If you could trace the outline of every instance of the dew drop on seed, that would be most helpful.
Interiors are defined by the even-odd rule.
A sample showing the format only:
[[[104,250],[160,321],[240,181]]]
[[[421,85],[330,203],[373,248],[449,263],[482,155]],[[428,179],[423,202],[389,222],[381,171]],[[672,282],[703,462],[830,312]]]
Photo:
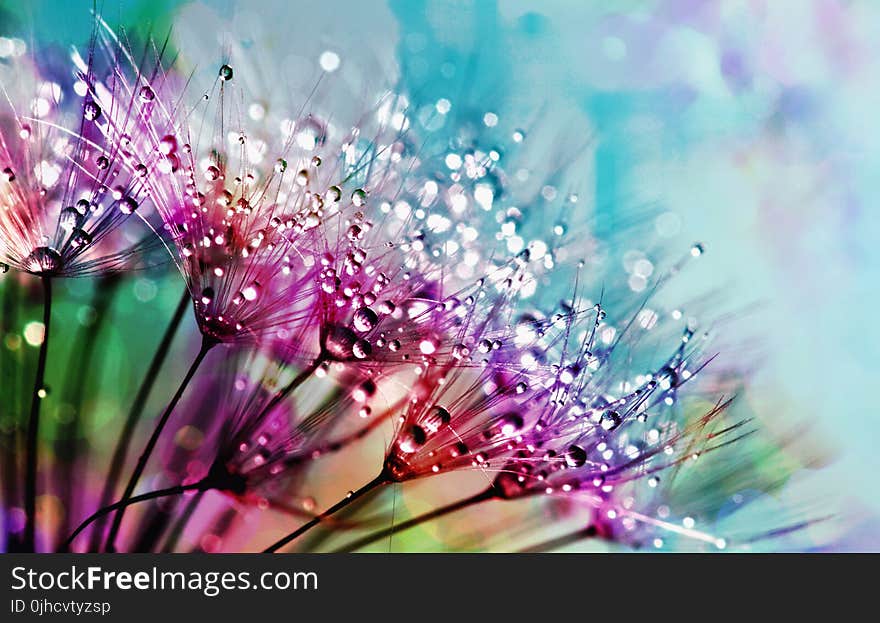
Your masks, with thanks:
[[[229,64],[225,64],[221,66],[219,71],[219,75],[222,80],[227,81],[231,80],[234,74],[233,69]]]
[[[365,205],[366,201],[366,192],[360,188],[353,191],[351,197],[352,204],[357,207],[361,207]]]
[[[434,434],[450,423],[451,419],[450,413],[443,407],[435,405],[436,406],[431,407],[422,424],[425,430],[430,434]]]
[[[354,344],[352,348],[352,354],[358,359],[365,359],[371,354],[372,350],[371,344],[367,340],[359,339]]]
[[[378,316],[370,307],[363,307],[354,314],[353,321],[353,325],[356,330],[363,333],[372,330],[376,325],[378,321]]]
[[[147,86],[143,86],[139,92],[139,96],[141,101],[146,103],[151,102],[155,99],[155,93],[151,87]]]
[[[83,110],[83,113],[86,120],[93,121],[97,120],[100,116],[102,111],[100,107],[93,101],[90,101],[85,103]]]
[[[410,454],[415,452],[424,445],[427,439],[427,435],[424,429],[417,425],[411,425],[401,436],[398,446],[401,452],[406,454]]]
[[[571,445],[567,450],[564,456],[566,465],[570,468],[578,468],[583,466],[587,460],[587,452],[581,447],[577,445]]]
[[[82,215],[75,207],[68,207],[63,209],[59,217],[59,227],[66,232],[70,232],[76,228]]]
[[[75,228],[71,233],[70,244],[75,249],[80,249],[87,246],[92,243],[92,238],[90,234],[81,228]]]
[[[62,259],[58,251],[50,247],[38,247],[25,259],[24,263],[25,269],[29,272],[40,274],[41,273],[52,273],[57,271],[62,265]]]

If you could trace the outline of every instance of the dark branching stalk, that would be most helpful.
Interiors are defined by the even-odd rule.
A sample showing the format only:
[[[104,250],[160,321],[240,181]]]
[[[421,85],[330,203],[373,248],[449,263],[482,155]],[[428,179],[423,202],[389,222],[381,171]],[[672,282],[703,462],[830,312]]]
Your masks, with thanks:
[[[194,514],[198,506],[201,501],[203,492],[201,490],[191,498],[187,503],[183,511],[174,523],[160,551],[167,553],[174,552],[186,526]]]
[[[141,454],[120,501],[124,503],[115,514],[105,545],[105,551],[115,551],[115,541],[119,531],[126,507],[125,502],[130,499],[146,467],[148,461],[167,422],[188,385],[208,353],[217,343],[213,338],[203,336],[201,348],[174,395],[159,419],[144,449]]]
[[[100,499],[99,507],[107,506],[113,498],[128,455],[128,451],[135,431],[143,412],[144,408],[160,371],[164,364],[174,337],[179,327],[185,312],[191,301],[188,290],[184,289],[182,296],[166,329],[158,348],[154,354],[147,372],[140,386],[116,444],[108,473]],[[97,551],[103,534],[104,518],[96,523],[92,533],[89,550]]]
[[[277,541],[262,552],[266,553],[274,553],[287,545],[350,504],[380,486],[387,484],[391,482],[384,471],[374,479],[357,490],[351,493],[328,509],[283,538]]]
[[[61,551],[69,551],[70,547],[79,534],[95,521],[115,511],[120,511],[127,507],[138,503],[155,499],[183,494],[188,491],[203,490],[207,487],[210,488],[206,480],[188,485],[179,485],[146,493],[115,502],[96,511],[82,522],[70,535],[61,546]]]
[[[40,410],[42,399],[40,394],[44,389],[44,380],[50,333],[51,307],[52,300],[51,291],[51,278],[47,276],[42,276],[41,280],[43,288],[43,317],[44,333],[38,356],[38,361],[31,401],[31,406],[27,432],[26,449],[25,498],[26,521],[23,547],[25,551],[35,552],[37,479],[38,473],[38,451]]]
[[[571,532],[542,542],[533,546],[522,549],[519,553],[541,553],[548,552],[576,543],[580,541],[598,536],[598,531],[595,526],[589,525]]]
[[[335,550],[334,553],[353,552],[368,545],[419,525],[445,516],[492,499],[496,498],[495,489],[491,487],[487,489],[469,497],[459,500],[412,518],[399,524],[395,524],[351,542]]]
[[[4,423],[0,428],[0,464],[3,499],[10,503],[19,503],[21,491],[20,465],[18,458],[21,454],[22,434],[21,407],[18,388],[23,384],[20,376],[23,369],[20,353],[7,348],[0,347],[0,382],[8,398],[0,402],[0,418]],[[19,286],[16,280],[7,277],[3,285],[2,313],[0,313],[0,339],[5,340],[6,336],[15,331],[18,321],[18,305],[16,304]],[[11,522],[5,520],[7,551],[12,552],[22,551],[21,533],[13,530]]]

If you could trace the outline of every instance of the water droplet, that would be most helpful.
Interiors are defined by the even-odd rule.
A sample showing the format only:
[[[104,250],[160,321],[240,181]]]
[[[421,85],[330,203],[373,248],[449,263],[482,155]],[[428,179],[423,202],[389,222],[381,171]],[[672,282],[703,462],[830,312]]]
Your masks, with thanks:
[[[106,170],[109,166],[109,159],[105,156],[101,155],[96,159],[96,163],[97,167],[101,170]]]
[[[253,283],[243,289],[241,293],[245,300],[250,301],[256,300],[259,296],[261,291],[261,287],[257,282],[253,282]]]
[[[136,210],[138,206],[137,201],[133,198],[129,196],[124,196],[119,202],[119,209],[121,213],[128,215],[132,214]]]
[[[330,202],[339,202],[342,196],[342,192],[340,187],[335,185],[329,187],[326,194],[327,198]]]
[[[463,344],[457,344],[453,346],[452,353],[454,358],[458,360],[462,360],[467,358],[470,354],[470,349]]]
[[[139,96],[142,102],[152,102],[155,98],[155,93],[150,86],[143,86],[139,92]]]
[[[567,450],[564,456],[566,465],[570,468],[578,468],[583,466],[587,461],[587,452],[581,446],[575,445],[571,445]]]
[[[282,173],[286,171],[288,164],[286,160],[282,158],[278,158],[275,164],[275,171],[278,173]]]
[[[352,348],[352,354],[358,359],[365,359],[371,354],[372,350],[371,344],[366,340],[360,339],[355,342]]]
[[[203,289],[201,295],[201,302],[205,305],[209,305],[213,300],[215,295],[215,291],[212,287],[208,286]]]
[[[37,274],[50,274],[59,270],[62,264],[62,259],[58,251],[50,247],[38,247],[25,259],[24,264],[25,269],[29,272]]]
[[[511,437],[517,434],[524,427],[524,420],[519,414],[510,412],[501,417],[498,424],[501,434],[507,437]]]
[[[222,80],[227,81],[231,80],[234,74],[233,69],[229,64],[225,64],[221,66],[219,71],[219,75]]]
[[[365,205],[366,201],[366,192],[360,188],[353,191],[351,197],[352,204],[357,207],[361,207]]]
[[[353,321],[353,325],[356,330],[363,333],[367,332],[373,329],[378,322],[378,316],[370,307],[363,307],[354,314]]]
[[[622,419],[619,413],[613,410],[608,410],[603,413],[601,417],[600,424],[604,430],[609,431],[616,429],[622,423]]]
[[[160,140],[158,148],[159,152],[167,156],[172,154],[176,152],[178,148],[178,142],[175,136],[171,135],[166,135]]]
[[[211,165],[206,168],[205,172],[205,176],[207,180],[211,181],[215,181],[220,178],[221,173],[219,168],[213,165]]]
[[[3,169],[3,174],[7,182],[11,182],[15,180],[15,176],[14,171],[9,167],[7,167]]]
[[[420,352],[425,355],[431,355],[437,351],[438,345],[437,341],[433,339],[425,339],[420,342],[419,347]]]
[[[408,454],[415,452],[424,445],[427,439],[427,435],[424,429],[417,425],[411,425],[401,436],[398,445],[401,452]]]
[[[690,253],[694,257],[699,257],[705,252],[705,248],[703,244],[697,243],[692,246]]]
[[[93,101],[89,101],[84,104],[83,110],[83,114],[86,120],[94,121],[100,117],[102,111],[100,107]]]
[[[429,434],[434,434],[451,422],[451,414],[443,407],[435,405],[430,408],[422,423],[425,429]]]
[[[81,214],[78,210],[73,207],[66,207],[60,214],[58,223],[60,228],[65,231],[70,232],[78,226]]]
[[[324,341],[323,347],[329,357],[339,361],[344,361],[350,359],[353,354],[353,347],[358,338],[354,331],[346,327],[340,326],[333,326],[328,330],[327,335]]]
[[[76,228],[71,231],[70,244],[75,249],[79,249],[89,245],[92,241],[92,238],[90,234],[81,228]]]

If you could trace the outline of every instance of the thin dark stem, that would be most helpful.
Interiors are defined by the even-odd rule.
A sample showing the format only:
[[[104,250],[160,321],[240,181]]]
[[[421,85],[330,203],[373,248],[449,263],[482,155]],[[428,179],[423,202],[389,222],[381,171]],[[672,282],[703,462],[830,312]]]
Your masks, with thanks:
[[[127,457],[132,438],[142,415],[145,406],[159,373],[167,357],[172,342],[182,320],[184,314],[191,301],[188,290],[184,288],[181,298],[166,329],[159,346],[154,354],[147,372],[140,386],[116,444],[110,463],[110,467],[99,502],[100,507],[108,505],[113,498]],[[104,521],[99,521],[93,529],[89,547],[90,551],[97,551],[103,532]]]
[[[0,402],[0,417],[13,424],[0,430],[0,478],[3,498],[7,505],[18,504],[21,491],[20,464],[19,459],[22,447],[22,423],[19,387],[21,382],[20,374],[24,366],[20,365],[20,353],[7,348],[0,348],[0,378],[5,396]],[[5,338],[18,324],[18,284],[16,280],[7,277],[3,284],[3,300],[0,315],[0,338]],[[22,546],[20,530],[13,529],[12,523],[7,515],[3,521],[6,534],[7,552],[21,552]]]
[[[44,293],[43,316],[44,334],[39,353],[38,362],[31,401],[31,406],[27,432],[26,451],[25,504],[26,522],[24,540],[24,549],[31,552],[35,551],[37,478],[38,472],[38,440],[41,399],[40,392],[44,387],[44,380],[49,341],[51,313],[51,278],[44,275],[41,279]]]
[[[337,512],[364,495],[380,486],[390,482],[384,472],[359,489],[353,492],[322,513],[300,527],[264,550],[264,553],[275,553],[280,549],[293,541]]]
[[[275,394],[256,419],[259,420],[263,415],[267,414],[279,404],[283,401],[315,372],[322,362],[322,359],[318,356],[310,365],[304,369],[289,383],[281,390]]]
[[[78,535],[89,526],[92,522],[113,512],[140,502],[182,494],[187,491],[198,490],[203,490],[208,485],[203,481],[187,485],[179,485],[146,493],[118,501],[99,509],[83,521],[70,535],[64,542],[61,547],[61,551],[69,551],[71,545]]]
[[[561,536],[550,539],[530,547],[522,549],[519,553],[542,553],[551,551],[580,541],[589,538],[597,537],[597,529],[593,526],[587,526]]]
[[[491,487],[476,494],[451,503],[398,524],[392,525],[387,528],[365,536],[336,549],[333,553],[353,552],[375,542],[416,526],[439,518],[466,508],[496,498],[495,489]]]
[[[181,515],[174,524],[162,548],[162,552],[170,553],[174,551],[181,536],[186,526],[194,514],[196,509],[202,498],[203,492],[199,492],[193,496],[184,509]]]
[[[209,351],[218,342],[203,336],[202,344],[198,354],[192,363],[184,378],[156,425],[140,457],[124,491],[121,501],[125,501],[131,498],[132,494],[146,467],[148,461],[167,422],[189,383]],[[124,504],[115,514],[105,545],[105,551],[115,551],[115,542],[125,511]]]

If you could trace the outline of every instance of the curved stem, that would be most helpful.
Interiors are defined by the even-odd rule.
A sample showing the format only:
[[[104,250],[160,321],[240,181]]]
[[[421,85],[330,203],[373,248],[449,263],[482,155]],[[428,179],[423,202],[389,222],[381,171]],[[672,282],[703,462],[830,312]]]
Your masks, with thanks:
[[[187,491],[196,490],[203,490],[208,486],[204,480],[200,482],[188,485],[179,485],[146,493],[118,501],[99,509],[83,521],[70,535],[64,542],[60,549],[63,551],[68,551],[76,537],[94,521],[115,511],[137,503],[163,497],[168,497],[181,494]]]
[[[13,424],[0,430],[0,483],[3,499],[7,505],[19,504],[22,485],[20,457],[22,451],[23,431],[19,388],[21,384],[20,376],[23,369],[20,351],[13,351],[7,348],[0,348],[0,382],[7,397],[0,401],[0,416]],[[5,338],[18,324],[19,298],[18,294],[19,286],[17,280],[6,278],[3,283],[3,298],[0,313],[0,337]],[[22,551],[22,535],[20,529],[14,528],[7,515],[3,523],[8,553]]]
[[[585,539],[596,537],[598,533],[594,526],[587,526],[555,538],[547,540],[538,544],[523,549],[518,553],[541,553],[548,552]]]
[[[174,551],[181,536],[185,528],[195,511],[202,498],[203,492],[196,493],[187,504],[183,512],[174,524],[161,549],[162,553],[170,553]]]
[[[496,497],[494,488],[491,487],[474,495],[451,503],[403,522],[365,536],[349,543],[335,550],[334,553],[353,552],[377,541],[429,521],[439,518],[466,508],[492,499]]]
[[[167,357],[172,342],[191,299],[188,290],[184,288],[181,298],[165,331],[159,346],[154,354],[147,372],[140,386],[116,444],[110,463],[110,467],[99,502],[100,507],[108,505],[113,498],[127,457],[131,441],[159,372]],[[97,551],[103,532],[104,521],[99,521],[92,532],[89,551]]]
[[[278,392],[273,397],[262,410],[256,419],[258,421],[283,401],[304,382],[319,368],[323,360],[319,356],[308,366],[299,373],[294,379]]]
[[[31,552],[35,551],[37,478],[38,472],[38,441],[40,409],[42,398],[39,394],[43,388],[49,341],[51,313],[51,278],[43,275],[41,279],[44,293],[43,314],[44,332],[38,358],[38,362],[31,401],[31,406],[27,432],[26,451],[25,504],[26,522],[24,540],[24,549]]]
[[[201,348],[171,400],[162,414],[138,460],[136,467],[129,480],[121,500],[123,503],[131,498],[133,492],[140,478],[166,424],[189,383],[207,354],[217,342],[207,337],[203,337]],[[105,545],[105,551],[115,551],[115,542],[124,514],[125,504],[115,514]]]
[[[264,550],[263,553],[273,553],[290,543],[317,525],[348,505],[364,495],[380,486],[390,482],[383,471],[373,480],[347,496],[325,511]]]

